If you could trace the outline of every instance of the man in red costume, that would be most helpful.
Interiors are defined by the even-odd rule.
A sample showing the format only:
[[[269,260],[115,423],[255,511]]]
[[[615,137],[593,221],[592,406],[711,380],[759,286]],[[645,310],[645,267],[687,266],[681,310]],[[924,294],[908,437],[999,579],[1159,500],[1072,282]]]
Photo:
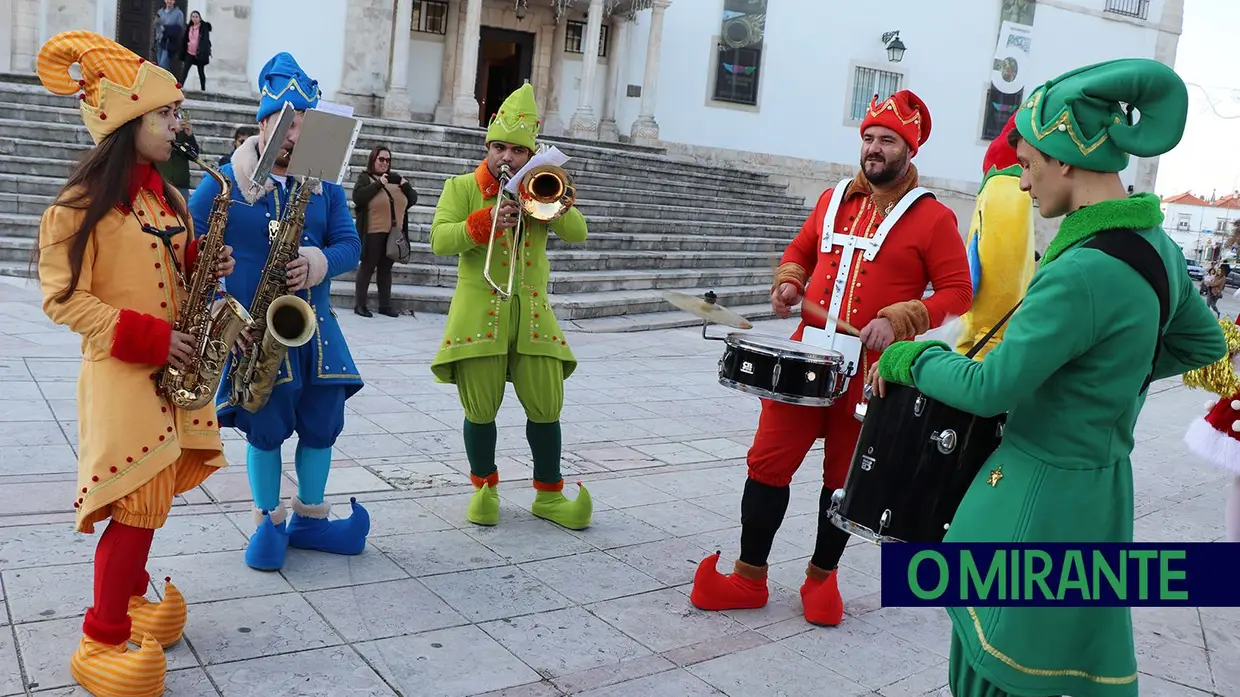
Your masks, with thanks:
[[[755,440],[748,454],[749,472],[741,502],[741,550],[732,575],[717,571],[719,552],[705,559],[697,569],[690,601],[704,610],[752,609],[764,606],[768,599],[767,560],[775,535],[787,510],[791,479],[817,438],[825,438],[824,485],[821,494],[816,546],[801,592],[805,618],[813,624],[836,626],[842,621],[843,607],[835,571],[849,537],[831,523],[827,514],[832,494],[844,484],[861,426],[853,411],[862,398],[864,376],[888,345],[918,335],[971,308],[972,288],[966,253],[954,213],[918,185],[918,173],[911,160],[930,135],[931,119],[926,105],[913,93],[903,89],[881,103],[874,99],[861,126],[861,172],[823,193],[814,210],[783,255],[771,290],[772,305],[778,316],[787,317],[798,302],[817,311],[805,312],[791,339],[838,349],[856,368],[845,394],[830,407],[809,407],[764,400]],[[861,328],[859,341],[823,324],[827,315]],[[933,285],[934,295],[922,300],[927,284]]]

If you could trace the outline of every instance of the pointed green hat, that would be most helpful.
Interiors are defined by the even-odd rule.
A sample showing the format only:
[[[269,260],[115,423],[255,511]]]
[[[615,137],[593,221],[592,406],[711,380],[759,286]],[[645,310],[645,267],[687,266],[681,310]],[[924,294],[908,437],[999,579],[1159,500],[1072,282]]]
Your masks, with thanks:
[[[1017,129],[1021,136],[1041,152],[1064,163],[1098,172],[1119,172],[1129,165],[1129,156],[1152,157],[1167,153],[1179,143],[1185,129],[1188,106],[1186,83],[1169,67],[1152,59],[1119,59],[1086,66],[1066,73],[1037,88],[1023,104],[1015,117]],[[1139,119],[1134,123],[1131,109],[1138,111]]]
[[[522,146],[535,151],[535,141],[541,127],[533,86],[527,82],[505,99],[490,121],[486,136],[486,142],[499,141]]]

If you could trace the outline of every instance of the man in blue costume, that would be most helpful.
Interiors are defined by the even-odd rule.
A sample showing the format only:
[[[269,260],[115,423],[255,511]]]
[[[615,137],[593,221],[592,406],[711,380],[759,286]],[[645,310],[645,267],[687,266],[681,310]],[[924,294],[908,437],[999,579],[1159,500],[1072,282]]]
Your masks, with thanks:
[[[369,514],[354,499],[349,519],[328,520],[330,505],[324,500],[333,446],[344,426],[344,402],[364,385],[330,304],[330,279],[358,266],[361,243],[341,185],[328,182],[315,184],[306,211],[299,256],[286,265],[288,290],[307,301],[314,310],[318,326],[313,337],[302,346],[289,349],[269,401],[254,414],[229,402],[230,382],[226,371],[217,399],[220,425],[241,429],[248,441],[247,468],[254,504],[255,531],[245,552],[246,564],[260,570],[280,570],[289,546],[340,554],[358,554],[364,549],[369,527]],[[262,69],[258,78],[261,99],[257,113],[259,133],[241,145],[221,172],[232,180],[234,206],[230,207],[224,242],[233,248],[237,266],[226,290],[245,306],[250,307],[269,255],[268,224],[280,218],[291,198],[286,173],[306,110],[316,107],[320,98],[318,83],[305,74],[291,55],[279,52]],[[285,102],[294,106],[297,117],[288,132],[268,180],[259,187],[250,181]],[[281,500],[281,444],[295,433],[298,437],[295,463],[298,485],[289,516]],[[214,180],[205,178],[188,203],[198,234],[206,234],[212,201],[221,189]]]

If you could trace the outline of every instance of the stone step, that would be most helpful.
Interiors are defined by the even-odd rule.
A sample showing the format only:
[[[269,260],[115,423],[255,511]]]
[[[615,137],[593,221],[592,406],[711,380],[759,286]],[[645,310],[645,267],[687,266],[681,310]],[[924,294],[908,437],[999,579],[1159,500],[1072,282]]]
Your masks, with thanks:
[[[552,269],[563,272],[617,270],[644,270],[690,268],[761,268],[770,271],[773,266],[768,256],[746,251],[692,251],[680,252],[629,250],[578,250],[575,245],[567,245],[562,248],[548,250],[548,258]],[[429,244],[417,242],[411,244],[410,264],[446,266],[455,266],[457,257],[436,256],[430,250]]]
[[[554,295],[585,293],[603,293],[615,291],[634,291],[693,288],[716,286],[735,286],[754,285],[770,281],[772,270],[765,267],[733,268],[677,268],[582,271],[561,271],[553,266],[548,284],[548,292]],[[395,265],[393,269],[393,284],[424,287],[455,287],[458,279],[457,266],[411,263]],[[507,274],[499,274],[493,280],[502,285],[506,284]],[[351,280],[355,277],[352,271],[337,277],[342,280]]]
[[[788,214],[794,214],[803,219],[810,209],[795,206],[785,197],[766,197],[760,192],[738,189],[737,184],[715,182],[720,186],[683,180],[665,179],[647,173],[643,176],[610,172],[575,171],[569,166],[568,171],[582,197],[593,187],[616,189],[617,194],[630,193],[624,198],[642,200],[647,192],[662,193],[665,198],[678,191],[706,196],[713,194],[714,202],[705,202],[709,208],[719,208],[722,202],[731,201],[743,210],[748,210],[744,200],[750,196],[762,196],[762,200],[778,204]],[[89,148],[53,143],[43,146],[18,144],[11,140],[0,139],[0,174],[28,175],[64,180]],[[478,163],[464,159],[428,157],[410,158],[396,171],[417,172],[414,179],[421,198],[423,191],[437,199],[443,181],[450,177],[472,171]],[[346,175],[345,184],[349,187],[365,164],[365,157],[354,154],[352,170]],[[197,167],[191,167],[190,174],[191,187],[196,187],[205,174]],[[20,147],[30,155],[9,154]]]
[[[554,312],[561,323],[573,320],[680,312],[663,298],[658,290],[630,290],[591,293],[553,294],[549,296]],[[392,302],[395,310],[446,314],[452,298],[453,288],[398,285],[392,286]],[[755,306],[769,301],[770,288],[769,283],[753,286],[698,288],[686,288],[678,291],[699,296],[709,290],[715,291],[719,303],[727,307]],[[341,278],[333,280],[331,288],[332,304],[338,307],[350,308],[354,306],[354,285],[352,281]],[[368,304],[375,305],[372,282]],[[0,263],[0,273],[6,267]]]
[[[577,205],[590,222],[599,216],[638,217],[706,222],[746,222],[755,226],[770,226],[777,221],[783,224],[775,227],[795,228],[803,219],[799,211],[790,211],[777,205],[756,203],[749,209],[737,211],[679,205],[687,202],[676,196],[648,194],[645,203],[636,203],[623,196],[623,192],[613,189],[590,189],[591,199],[578,200]],[[63,184],[63,179],[6,174],[0,174],[0,214],[11,213],[38,215],[53,201]],[[415,187],[419,195],[419,205],[411,209],[410,222],[428,224],[432,221],[439,189],[431,190]],[[352,182],[348,182],[345,188],[350,197],[350,208],[354,207],[351,198]],[[758,214],[759,208],[768,207],[776,209],[763,215]]]
[[[682,174],[716,172],[731,179],[768,184],[766,175],[740,169],[722,171],[717,169],[667,157],[662,151],[619,147],[615,144],[558,137],[548,137],[543,139],[550,144],[563,144],[562,150],[573,157],[609,157],[631,162],[639,161],[646,165],[656,164],[675,168]],[[471,129],[432,124],[363,118],[363,134],[382,139],[406,136],[416,132],[426,139],[471,144],[481,147],[485,131],[481,128]],[[238,125],[253,123],[253,107],[208,102],[188,101],[184,105],[195,124],[199,121],[222,124],[228,134]],[[0,84],[0,102],[57,107],[76,112],[75,100],[50,94],[40,87],[31,87],[26,85]]]
[[[712,221],[699,221],[665,220],[616,216],[590,216],[588,220],[591,233],[623,233],[657,235],[691,235],[697,233],[710,235],[761,238],[781,241],[784,245],[791,241],[796,233],[796,228],[789,226],[781,227]],[[9,235],[36,237],[40,213],[24,214],[0,213],[0,230]],[[430,222],[434,209],[418,206],[410,210],[410,241],[429,242]],[[589,237],[584,245],[577,248],[588,248]],[[560,242],[554,235],[553,240]]]
[[[686,312],[675,309],[671,311],[595,318],[570,320],[570,326],[578,330],[593,333],[618,333],[672,329],[703,326],[704,322],[701,318]],[[768,303],[726,308],[752,322],[778,318]],[[714,326],[708,329],[708,334],[711,338],[726,337],[729,333],[745,331],[723,326]],[[721,345],[720,352],[724,351]]]

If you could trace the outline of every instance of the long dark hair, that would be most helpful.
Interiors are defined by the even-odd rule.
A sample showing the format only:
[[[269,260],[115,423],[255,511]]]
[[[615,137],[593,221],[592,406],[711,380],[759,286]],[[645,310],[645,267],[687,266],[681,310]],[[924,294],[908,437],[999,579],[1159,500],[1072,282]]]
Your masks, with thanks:
[[[132,170],[137,161],[136,142],[140,119],[133,119],[106,137],[82,159],[58,194],[53,205],[86,212],[75,234],[62,242],[70,244],[68,253],[71,275],[68,286],[55,297],[55,301],[63,303],[69,300],[77,289],[84,261],[85,252],[96,227],[109,212],[119,204],[130,206],[129,192]],[[188,221],[188,213],[184,203],[172,193],[172,186],[163,181],[164,198],[182,221]],[[40,250],[37,244],[32,263],[37,263]]]
[[[387,152],[390,159],[391,155],[391,150],[385,145],[380,144],[373,147],[370,153],[366,170],[367,174],[375,175],[375,163],[378,156],[382,152]],[[392,171],[391,167],[391,163],[389,160],[389,172]]]

